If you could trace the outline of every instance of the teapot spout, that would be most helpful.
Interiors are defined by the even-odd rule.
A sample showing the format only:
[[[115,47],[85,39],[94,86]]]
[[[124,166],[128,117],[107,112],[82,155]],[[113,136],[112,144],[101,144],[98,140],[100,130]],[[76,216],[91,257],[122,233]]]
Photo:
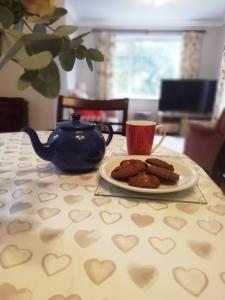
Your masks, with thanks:
[[[52,146],[50,144],[46,143],[41,143],[37,134],[31,127],[26,127],[21,130],[25,132],[29,135],[32,145],[34,150],[38,156],[45,160],[50,161],[52,160],[53,154]]]

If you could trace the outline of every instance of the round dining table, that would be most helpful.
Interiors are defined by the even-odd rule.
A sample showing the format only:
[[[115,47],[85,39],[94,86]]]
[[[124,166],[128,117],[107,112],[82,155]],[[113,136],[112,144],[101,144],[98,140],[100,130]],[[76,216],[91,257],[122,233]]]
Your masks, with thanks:
[[[167,299],[180,300],[200,299],[205,300],[225,300],[225,197],[221,190],[199,166],[184,155],[162,146],[154,154],[162,158],[176,158],[182,164],[191,168],[198,176],[196,187],[203,202],[195,200],[195,190],[187,200],[180,193],[179,199],[171,194],[167,200],[165,195],[160,199],[160,194],[142,197],[116,194],[98,193],[101,179],[98,169],[82,174],[68,174],[56,169],[52,164],[39,158],[33,150],[28,136],[23,132],[0,133],[0,300],[163,300]],[[115,134],[111,143],[107,148],[103,163],[115,156],[127,155],[125,137]],[[39,131],[38,134],[43,143],[48,139],[49,132]]]

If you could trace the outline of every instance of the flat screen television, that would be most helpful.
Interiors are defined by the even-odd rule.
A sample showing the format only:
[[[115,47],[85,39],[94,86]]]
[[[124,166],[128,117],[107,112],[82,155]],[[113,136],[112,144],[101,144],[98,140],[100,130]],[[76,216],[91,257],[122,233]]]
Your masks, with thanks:
[[[166,79],[161,81],[161,94],[159,104],[159,110],[162,111],[180,112],[203,113],[211,113],[213,109],[214,99],[215,101],[216,86],[217,80],[206,80],[202,79],[192,80],[187,79],[173,80],[168,80]]]

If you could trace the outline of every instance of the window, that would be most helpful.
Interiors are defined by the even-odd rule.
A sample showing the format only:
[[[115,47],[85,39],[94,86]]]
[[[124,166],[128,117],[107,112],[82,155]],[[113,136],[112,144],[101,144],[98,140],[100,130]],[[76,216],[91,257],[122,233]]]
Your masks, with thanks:
[[[138,34],[140,35],[120,33],[116,37],[116,44],[113,61],[113,93],[115,97],[143,98],[152,99],[158,99],[160,94],[160,89],[161,79],[168,78],[173,79],[180,78],[180,64],[182,40],[181,34]]]

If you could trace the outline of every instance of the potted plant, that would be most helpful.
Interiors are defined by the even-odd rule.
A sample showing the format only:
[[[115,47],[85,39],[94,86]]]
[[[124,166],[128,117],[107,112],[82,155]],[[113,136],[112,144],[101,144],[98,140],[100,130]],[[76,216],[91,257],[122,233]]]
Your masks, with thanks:
[[[104,58],[101,52],[94,48],[87,48],[83,43],[83,39],[89,32],[84,34],[71,37],[79,28],[73,25],[67,25],[55,26],[54,23],[67,14],[67,9],[60,7],[56,7],[53,0],[0,0],[0,70],[11,60],[20,65],[24,71],[18,80],[18,89],[23,90],[30,86],[45,97],[54,98],[60,93],[60,78],[58,64],[64,71],[72,71],[76,60],[81,60],[85,59],[90,70],[93,70],[93,61],[103,62]]]

